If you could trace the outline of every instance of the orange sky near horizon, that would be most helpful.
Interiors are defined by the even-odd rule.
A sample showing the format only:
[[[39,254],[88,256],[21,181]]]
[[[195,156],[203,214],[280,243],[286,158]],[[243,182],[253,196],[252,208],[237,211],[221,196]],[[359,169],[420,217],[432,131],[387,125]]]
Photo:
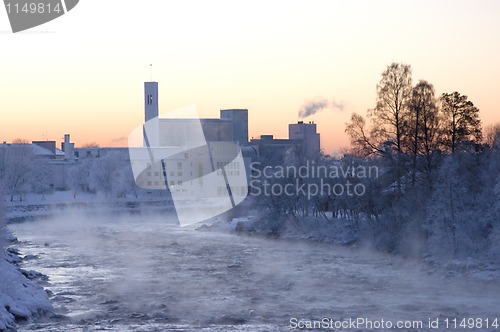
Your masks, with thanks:
[[[150,63],[153,63],[153,80],[159,82],[160,113],[195,104],[201,117],[218,117],[220,108],[249,108],[249,135],[273,134],[281,138],[287,137],[288,124],[299,121],[298,112],[308,100],[323,98],[344,104],[343,111],[330,107],[303,120],[317,123],[321,138],[321,146],[327,154],[349,146],[349,140],[343,130],[353,111],[362,114],[375,105],[376,85],[387,65],[394,61],[411,64],[414,84],[424,78],[434,85],[437,94],[456,91],[468,96],[480,110],[484,126],[500,121],[500,100],[497,96],[500,52],[500,2],[492,0],[466,1],[296,1],[254,2],[214,1],[168,1],[144,0],[137,6],[117,0],[85,0],[63,17],[23,33],[11,34],[6,12],[0,9],[1,60],[0,65],[0,142],[17,139],[62,141],[63,134],[69,133],[78,147],[92,141],[104,146],[126,146],[128,133],[143,122],[143,82],[150,80]]]

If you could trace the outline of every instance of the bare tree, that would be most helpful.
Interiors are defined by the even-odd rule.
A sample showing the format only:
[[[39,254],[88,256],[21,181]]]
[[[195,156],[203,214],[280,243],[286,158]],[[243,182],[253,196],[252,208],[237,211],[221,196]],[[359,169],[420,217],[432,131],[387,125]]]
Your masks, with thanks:
[[[421,108],[420,135],[421,144],[420,149],[421,153],[426,157],[427,167],[429,172],[433,166],[433,162],[432,157],[435,151],[439,149],[439,131],[441,118],[439,114],[433,86],[425,81],[423,81],[417,94],[420,95]]]
[[[30,144],[30,143],[27,139],[21,138],[17,138],[12,141],[13,144]]]
[[[101,146],[98,143],[94,142],[89,142],[84,144],[83,143],[82,148],[98,148]]]
[[[482,140],[481,122],[479,116],[479,110],[472,102],[468,100],[467,96],[459,94],[457,91],[452,93],[443,93],[440,98],[443,117],[443,144],[446,149],[452,153],[454,153],[459,145],[463,143],[467,143],[479,144]]]
[[[437,132],[439,127],[439,121],[438,110],[433,85],[422,79],[413,89],[409,106],[409,112],[406,125],[408,133],[405,137],[406,143],[408,150],[412,157],[412,182],[415,186],[416,174],[418,168],[419,155],[425,156],[425,171],[430,172],[433,163],[432,162],[433,151],[438,148],[437,141],[438,136]]]
[[[403,153],[403,137],[405,134],[405,121],[408,115],[408,106],[412,91],[411,66],[404,64],[393,63],[382,73],[382,77],[377,86],[377,102],[376,106],[371,113],[373,124],[373,136],[378,139],[378,143],[381,144],[392,140],[398,153]]]
[[[412,94],[411,71],[410,65],[393,63],[382,73],[382,77],[377,86],[377,101],[375,109],[368,110],[367,115],[371,119],[372,125],[368,133],[365,127],[366,121],[363,117],[355,113],[352,115],[351,120],[346,126],[346,131],[351,138],[351,142],[358,154],[365,155],[377,154],[382,155],[387,154],[387,144],[389,144],[399,153],[404,153],[404,138],[407,134],[407,128],[409,112],[409,105]]]
[[[366,120],[360,115],[356,113],[352,113],[350,122],[346,124],[346,128],[345,132],[350,136],[351,144],[353,148],[355,153],[362,156],[368,156],[376,154],[382,154],[385,152],[378,146],[377,146],[366,131]]]

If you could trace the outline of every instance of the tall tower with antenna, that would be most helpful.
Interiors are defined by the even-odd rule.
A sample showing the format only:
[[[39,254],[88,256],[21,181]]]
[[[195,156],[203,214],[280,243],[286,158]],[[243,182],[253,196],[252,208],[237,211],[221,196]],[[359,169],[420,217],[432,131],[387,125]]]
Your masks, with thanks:
[[[149,81],[144,83],[145,106],[145,122],[146,122],[156,117],[158,117],[159,113],[158,102],[158,82]]]
[[[147,82],[144,82],[145,113],[144,136],[144,146],[157,146],[159,142],[159,122],[158,115],[159,117],[158,94],[158,82],[152,81],[152,65],[150,65],[151,75],[151,81]]]

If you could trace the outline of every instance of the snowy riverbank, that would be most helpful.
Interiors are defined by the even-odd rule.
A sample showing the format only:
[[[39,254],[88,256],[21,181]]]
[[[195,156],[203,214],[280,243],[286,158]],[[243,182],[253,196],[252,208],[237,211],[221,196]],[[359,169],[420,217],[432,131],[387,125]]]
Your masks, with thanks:
[[[217,219],[208,229],[229,232],[234,232],[245,235],[255,235],[285,239],[305,240],[323,242],[356,248],[365,248],[369,250],[380,251],[375,244],[362,235],[365,230],[341,220],[327,220],[321,216],[302,218],[281,217],[271,218],[264,212],[259,213],[255,211],[248,216],[233,218],[229,221],[222,218]],[[428,273],[441,275],[446,278],[457,277],[463,277],[483,282],[500,282],[500,263],[497,256],[477,257],[473,253],[468,257],[461,259],[448,259],[432,256],[422,246],[419,251],[409,254],[405,252],[395,252],[391,254],[420,262],[427,267]]]
[[[35,279],[42,275],[34,271],[29,271],[21,270],[16,266],[22,259],[14,253],[9,251],[0,252],[0,331],[16,331],[17,321],[27,320],[40,315],[52,312],[52,306],[49,300],[48,295],[43,288],[36,281],[28,279],[28,277]]]
[[[7,196],[4,197],[4,210],[5,220],[9,223],[18,221],[29,220],[51,216],[60,213],[61,210],[75,209],[80,209],[83,211],[100,210],[127,211],[139,210],[143,207],[147,207],[149,210],[162,209],[169,209],[173,208],[171,202],[164,196],[151,196],[147,195],[118,198],[107,198],[103,195],[99,194],[80,194],[75,198],[72,192],[66,191],[43,195],[37,194],[28,194],[21,200],[9,201]]]

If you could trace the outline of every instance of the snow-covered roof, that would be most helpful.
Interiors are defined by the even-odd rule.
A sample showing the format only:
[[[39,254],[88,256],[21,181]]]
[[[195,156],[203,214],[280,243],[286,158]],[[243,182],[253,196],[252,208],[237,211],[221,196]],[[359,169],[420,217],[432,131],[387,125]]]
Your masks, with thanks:
[[[53,156],[54,154],[48,149],[43,147],[36,144],[0,144],[0,148],[8,148],[23,147],[27,147],[31,148],[34,155],[39,156]]]
[[[35,144],[30,144],[31,148],[32,146],[33,152],[34,154],[40,156],[53,156],[54,154],[49,150],[45,148]]]

